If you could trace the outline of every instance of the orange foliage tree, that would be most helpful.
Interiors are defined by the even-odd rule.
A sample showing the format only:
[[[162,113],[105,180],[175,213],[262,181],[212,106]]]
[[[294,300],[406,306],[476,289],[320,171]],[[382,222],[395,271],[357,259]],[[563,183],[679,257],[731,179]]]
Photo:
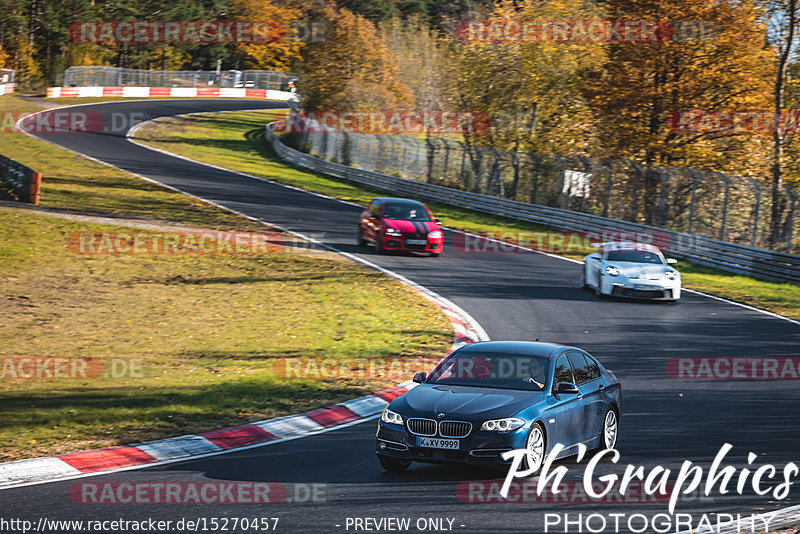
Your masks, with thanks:
[[[319,12],[321,22],[326,25],[325,32],[326,38],[320,42],[309,43],[302,49],[303,65],[298,81],[298,90],[303,108],[309,110],[352,110],[397,109],[411,105],[413,101],[413,95],[400,76],[397,60],[370,21],[347,10],[326,7]]]

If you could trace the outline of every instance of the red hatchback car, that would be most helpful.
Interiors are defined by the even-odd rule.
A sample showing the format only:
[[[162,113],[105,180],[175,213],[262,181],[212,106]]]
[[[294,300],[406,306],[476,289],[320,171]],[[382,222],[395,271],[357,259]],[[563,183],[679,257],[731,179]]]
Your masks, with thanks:
[[[397,198],[375,197],[360,215],[358,234],[358,243],[361,247],[373,242],[378,253],[397,250],[420,252],[428,252],[437,257],[443,251],[443,234],[429,209],[419,201]]]

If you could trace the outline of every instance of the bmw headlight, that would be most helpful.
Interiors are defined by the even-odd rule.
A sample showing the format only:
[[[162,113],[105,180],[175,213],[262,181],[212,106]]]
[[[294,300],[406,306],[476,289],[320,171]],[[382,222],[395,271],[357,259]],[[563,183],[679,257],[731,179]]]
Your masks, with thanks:
[[[386,235],[396,236],[400,236],[403,234],[398,230],[394,228],[388,227],[385,230]]]
[[[677,279],[679,277],[679,273],[678,272],[673,270],[668,270],[670,271],[665,271],[665,274],[668,279],[673,280]]]
[[[437,231],[430,232],[428,235],[429,238],[434,239],[438,239],[442,238],[442,232],[437,230]]]
[[[383,412],[381,416],[381,420],[386,423],[391,424],[403,425],[403,420],[402,416],[386,408]]]
[[[524,420],[514,417],[508,418],[484,421],[480,429],[482,431],[489,431],[506,432],[518,429],[524,425]]]
[[[606,275],[614,276],[618,276],[620,273],[620,269],[614,266],[607,266],[605,272]]]

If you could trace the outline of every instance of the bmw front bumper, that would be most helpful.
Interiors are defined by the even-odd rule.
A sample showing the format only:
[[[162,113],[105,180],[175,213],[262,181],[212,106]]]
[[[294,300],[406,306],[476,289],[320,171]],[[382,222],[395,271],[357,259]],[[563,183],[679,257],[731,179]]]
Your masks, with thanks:
[[[459,439],[459,449],[443,449],[418,446],[418,436],[408,431],[404,426],[384,423],[380,421],[376,437],[376,454],[385,456],[428,463],[464,463],[490,465],[503,465],[511,463],[501,458],[502,453],[524,447],[529,427],[524,426],[517,430],[505,433],[481,431],[474,428],[466,437]]]

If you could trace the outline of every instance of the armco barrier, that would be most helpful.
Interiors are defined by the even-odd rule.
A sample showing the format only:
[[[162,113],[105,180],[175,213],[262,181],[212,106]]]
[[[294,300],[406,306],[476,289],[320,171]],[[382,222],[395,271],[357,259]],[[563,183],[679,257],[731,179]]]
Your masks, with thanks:
[[[574,211],[531,204],[489,196],[377,173],[323,160],[293,149],[283,144],[273,132],[270,124],[265,127],[266,138],[278,156],[286,161],[306,168],[394,194],[463,207],[472,210],[534,223],[561,230],[589,232],[607,232],[650,233],[662,236],[669,241],[667,248],[671,255],[698,264],[759,279],[800,284],[800,257],[793,255],[768,251],[635,223],[627,222]]]
[[[195,97],[202,98],[252,98],[285,101],[292,99],[296,95],[290,92],[264,89],[244,88],[213,87],[109,87],[47,87],[47,98],[72,97],[118,97],[137,98],[160,97],[191,98]]]
[[[35,171],[7,157],[0,155],[0,181],[8,185],[18,200],[38,204],[39,200],[41,177],[41,173]]]

